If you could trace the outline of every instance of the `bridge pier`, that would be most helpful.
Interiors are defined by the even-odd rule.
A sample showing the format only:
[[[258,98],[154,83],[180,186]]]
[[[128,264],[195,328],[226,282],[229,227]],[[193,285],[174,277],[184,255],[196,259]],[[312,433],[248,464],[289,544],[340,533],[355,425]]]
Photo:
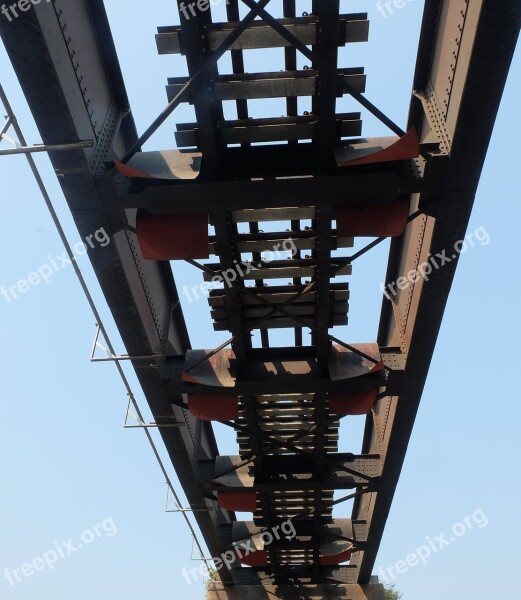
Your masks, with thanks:
[[[206,600],[330,600],[385,600],[385,589],[383,585],[377,584],[360,585],[356,584],[332,585],[297,585],[293,586],[285,585],[280,586],[259,584],[253,585],[243,585],[228,587],[217,584],[207,591]]]

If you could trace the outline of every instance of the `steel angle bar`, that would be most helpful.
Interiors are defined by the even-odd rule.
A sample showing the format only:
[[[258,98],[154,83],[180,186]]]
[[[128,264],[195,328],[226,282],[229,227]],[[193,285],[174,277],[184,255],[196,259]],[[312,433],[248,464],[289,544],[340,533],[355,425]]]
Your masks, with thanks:
[[[332,537],[332,538],[352,543],[354,545],[362,544],[364,543],[356,540],[356,539],[344,536],[340,534],[335,533],[327,529],[320,527],[315,527],[314,525],[303,522],[304,523],[299,523],[299,527],[305,530],[321,535]],[[292,520],[293,521],[297,520],[294,517]]]
[[[337,505],[344,502],[360,497],[368,493],[375,493],[375,488],[374,490],[370,484],[368,487],[336,500],[331,503],[331,506]],[[304,517],[312,515],[314,512],[314,508],[303,511],[292,517],[292,521],[300,520]],[[256,535],[268,531],[268,527],[259,531]],[[254,535],[249,536],[242,539],[248,539]]]
[[[131,404],[136,407],[137,406],[137,401],[133,395],[133,394],[128,393],[129,399],[126,412],[124,424],[124,429],[130,429],[135,428],[135,429],[158,428],[181,427],[186,426],[186,423],[176,421],[172,423],[160,424],[156,422],[152,423],[145,423],[141,417],[141,412],[139,416],[132,412],[131,408]],[[135,425],[128,425],[129,415],[139,424]],[[175,415],[158,416],[155,418],[175,419]]]
[[[291,304],[297,299],[310,292],[316,286],[316,282],[312,282],[303,290],[284,303],[280,305],[275,304],[266,299],[259,296],[249,288],[245,287],[238,287],[244,294],[254,298],[272,309],[271,313],[257,319],[250,324],[248,330],[243,331],[244,336],[254,328],[255,324],[261,323],[274,314],[279,313],[289,316],[296,321],[315,332],[320,331],[314,324],[303,319],[285,310],[285,307]],[[328,334],[329,339],[339,344],[372,363],[377,364],[377,360],[367,355],[361,351],[333,336]],[[192,259],[187,259],[186,262],[205,272],[211,273],[215,277],[215,272],[198,263]],[[230,286],[235,287],[235,282],[232,282]],[[393,370],[386,366],[386,370]],[[214,350],[210,355],[216,354]],[[199,364],[208,359],[206,358]]]
[[[231,467],[222,473],[218,474],[220,478],[231,473],[251,463],[256,459],[271,455],[279,454],[283,449],[279,448],[277,449],[270,449],[261,452],[257,455],[253,455],[240,463]],[[310,427],[302,431],[291,437],[288,441],[292,443],[312,433],[318,424],[314,424]],[[333,423],[340,418],[336,415],[333,417],[329,417],[326,421],[328,425]]]
[[[405,132],[362,94],[358,91],[342,77],[339,76],[336,69],[332,67],[329,63],[312,51],[291,32],[285,27],[279,23],[276,19],[265,10],[261,9],[258,13],[261,18],[272,26],[276,31],[296,48],[312,62],[318,64],[320,68],[330,73],[334,73],[345,90],[352,96],[366,109],[383,123],[391,130],[399,136],[403,136]],[[240,0],[252,10],[255,5],[254,0]]]
[[[258,437],[271,444],[277,447],[292,450],[295,454],[299,454],[307,457],[311,460],[317,460],[328,466],[332,467],[339,471],[347,473],[365,480],[369,482],[377,480],[380,477],[369,476],[358,472],[345,466],[323,457],[319,457],[312,453],[295,446],[288,441],[285,442],[275,439],[267,433],[260,431],[254,432],[247,427],[230,421],[218,421],[218,422],[225,426],[248,435]],[[185,402],[171,398],[170,403],[184,409],[189,410],[188,406]]]
[[[274,438],[265,432],[257,431],[258,432],[252,431],[247,427],[228,421],[219,421],[219,423],[251,436],[259,437],[265,441],[280,448],[285,448],[291,450],[297,454],[307,457],[312,460],[318,461],[328,466],[333,467],[339,471],[345,472],[354,476],[359,477],[369,482],[378,478],[376,477],[368,476],[324,457],[320,457],[311,452],[308,452],[294,445],[288,441],[287,442],[283,442]]]
[[[110,350],[104,347],[99,340],[99,336],[101,332],[100,324],[96,324],[96,332],[93,343],[90,356],[89,358],[90,362],[115,362],[127,360],[135,361],[146,360],[154,360],[158,358],[163,358],[163,353],[156,353],[149,355],[129,356],[131,355],[113,355]],[[105,358],[99,358],[95,357],[96,347],[108,356]]]
[[[242,291],[247,295],[253,296],[268,306],[272,307],[275,312],[279,312],[287,316],[290,316],[293,320],[298,322],[304,327],[308,328],[315,333],[319,334],[322,330],[313,323],[291,313],[283,308],[283,305],[275,305],[265,298],[259,297],[248,288],[242,288]],[[327,337],[331,340],[339,344],[349,350],[374,364],[378,364],[378,361],[354,347],[327,333]],[[260,321],[264,320],[268,317],[266,316],[259,319]],[[392,370],[386,366],[385,370]]]
[[[187,508],[183,508],[174,498],[174,503],[177,508],[173,509],[169,509],[170,493],[170,487],[167,482],[167,490],[165,508],[165,513],[172,513],[207,512],[211,510],[211,508],[206,506],[207,507],[201,507],[193,508],[195,507]]]
[[[5,135],[12,123],[12,116],[8,115],[4,124],[0,130],[0,137],[7,139],[9,137]]]
[[[379,237],[374,240],[359,251],[350,257],[349,258],[349,263],[351,264],[358,258],[365,254],[372,249],[387,239],[389,239],[385,237]],[[413,221],[418,217],[424,214],[420,211],[416,211],[410,215],[407,221],[407,225]]]
[[[312,283],[280,305],[274,305],[268,301],[265,301],[261,298],[259,299],[273,309],[270,313],[251,322],[247,329],[243,329],[241,332],[242,335],[247,335],[254,329],[256,325],[263,322],[267,319],[276,314],[282,308],[291,304],[301,297],[313,290],[315,286],[315,282]],[[234,336],[211,352],[203,359],[194,365],[193,364],[187,372],[192,370],[210,358],[232,342],[236,336]],[[207,267],[198,263],[192,259],[186,259],[186,262],[206,273],[215,276],[215,273]],[[241,286],[236,286],[234,281],[230,286],[244,292],[249,289]],[[257,299],[257,295],[252,292],[253,296]]]
[[[349,542],[353,544],[353,546],[362,546],[364,542],[336,533],[326,528],[313,526],[310,522],[309,524],[304,521],[300,521],[298,515],[291,518],[291,522],[299,521],[297,528],[300,529],[312,532],[318,535],[322,535],[343,541]],[[260,530],[243,537],[241,535],[241,539],[237,542],[235,544],[254,538],[256,536],[260,536],[269,530],[268,526],[267,528],[262,527],[258,529]],[[283,521],[277,518],[275,521],[275,526],[278,522],[282,523]],[[300,533],[298,537],[303,537]]]
[[[87,140],[69,143],[48,145],[44,144],[37,144],[30,146],[25,145],[25,141],[22,143],[18,142],[10,137],[7,132],[12,125],[14,129],[17,129],[13,126],[17,123],[16,118],[12,112],[2,87],[0,86],[0,100],[8,113],[4,124],[0,129],[0,138],[5,140],[14,147],[7,149],[0,149],[0,156],[40,153],[47,152],[77,150],[94,147],[94,140]]]
[[[219,60],[255,19],[268,4],[271,0],[259,0],[259,3],[252,2],[251,10],[240,23],[226,38],[218,48],[213,52],[209,56],[202,67],[198,70],[175,96],[163,111],[131,147],[120,162],[126,164],[142,147],[183,101],[186,95],[193,85],[200,77],[217,64]]]
[[[190,560],[195,561],[200,561],[205,562],[205,563],[208,569],[208,564],[209,562],[213,562],[213,557],[204,557],[203,553],[200,552],[200,557],[198,558],[194,558],[194,553],[195,537],[196,536],[192,535],[193,539],[192,542],[191,555]],[[211,572],[210,569],[209,572]]]
[[[91,139],[87,141],[83,141],[65,144],[47,145],[44,144],[31,146],[17,146],[16,148],[0,150],[0,156],[39,153],[48,152],[63,151],[80,150],[94,147],[94,143]],[[1,137],[9,141],[10,138],[4,134]]]

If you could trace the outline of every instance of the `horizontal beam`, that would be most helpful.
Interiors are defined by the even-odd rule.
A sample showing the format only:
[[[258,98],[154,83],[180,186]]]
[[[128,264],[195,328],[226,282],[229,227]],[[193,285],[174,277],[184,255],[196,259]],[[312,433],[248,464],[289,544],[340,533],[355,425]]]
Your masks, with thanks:
[[[267,264],[261,262],[252,264],[249,272],[245,272],[241,279],[247,281],[251,280],[308,277],[315,277],[317,266],[313,259],[292,259],[290,260],[274,260]],[[331,260],[331,266],[334,276],[350,275],[352,271],[352,266],[348,263],[349,259],[333,257]],[[213,277],[223,272],[220,263],[210,263],[205,265],[206,269],[211,271],[215,274],[212,276],[208,271],[204,273],[204,277],[205,281],[212,281]]]
[[[343,380],[333,381],[326,378],[322,378],[315,374],[293,374],[280,371],[276,376],[267,374],[262,378],[258,376],[236,381],[234,387],[217,387],[208,385],[185,382],[181,380],[181,373],[184,363],[184,357],[167,358],[162,367],[165,376],[168,371],[177,371],[177,375],[172,378],[167,384],[167,390],[171,396],[177,399],[179,395],[188,393],[198,395],[218,396],[227,395],[237,396],[258,394],[303,393],[326,393],[334,391],[355,392],[367,391],[378,386],[388,386],[389,384],[382,372],[372,374],[350,380]]]
[[[348,476],[339,476],[334,479],[325,481],[309,479],[279,481],[255,483],[248,491],[263,493],[262,492],[299,491],[319,490],[327,488],[327,490],[341,490],[352,489],[365,482],[359,478]],[[233,487],[224,487],[212,483],[202,487],[209,490],[219,490],[234,491],[243,490],[243,488]]]
[[[417,179],[404,179],[393,173],[374,174],[292,177],[275,179],[222,181],[181,183],[177,182],[168,185],[147,187],[142,192],[123,195],[123,208],[144,208],[155,214],[167,214],[256,209],[309,206],[309,202],[318,207],[329,205],[338,206],[389,203],[399,196],[421,191],[421,181]]]
[[[275,455],[265,456],[259,459],[263,475],[255,475],[255,469],[249,464],[245,464],[242,456],[219,456],[215,460],[199,461],[199,473],[202,480],[210,489],[221,489],[229,491],[282,491],[328,489],[346,489],[367,483],[368,478],[379,477],[381,470],[381,460],[379,455],[356,456],[346,454],[328,453],[328,459],[338,464],[338,469],[325,465],[319,481],[312,476],[316,467],[315,461],[301,455]],[[349,468],[353,473],[348,475],[341,467]],[[277,431],[272,431],[273,435],[280,437]],[[355,474],[360,473],[364,478]]]
[[[284,117],[264,119],[243,119],[218,123],[218,131],[224,144],[234,144],[268,142],[276,142],[313,139],[318,122],[316,116],[310,115],[308,116]],[[359,112],[345,115],[337,115],[335,126],[337,139],[360,136],[362,131],[362,123]],[[196,123],[179,124],[175,136],[178,147],[199,147],[199,129]]]
[[[311,520],[301,517],[296,519],[292,519],[292,525],[295,531],[297,537],[302,537],[309,536],[311,532],[322,535],[326,538],[335,538],[339,534],[345,537],[350,537],[357,541],[364,542],[367,535],[367,522],[363,521],[353,521],[350,519],[335,519],[321,523],[319,527],[315,527]],[[222,526],[221,530],[226,528],[231,531],[231,539],[235,542],[243,540],[249,537],[257,536],[268,530],[266,527],[259,526],[253,521],[235,521],[227,526]],[[285,520],[279,519],[277,524],[282,524]]]
[[[316,94],[319,77],[318,70],[307,69],[302,71],[287,71],[256,74],[227,75],[219,77],[211,81],[211,94],[216,101],[245,100],[286,97],[312,96]],[[343,77],[343,81],[347,83],[361,93],[365,91],[366,77],[361,68],[339,70],[339,75]],[[189,78],[185,77],[169,78],[166,88],[168,101],[171,102],[187,85]],[[339,78],[337,96],[341,97],[346,93]],[[193,103],[193,96],[188,92],[182,101]]]
[[[20,147],[5,149],[0,149],[0,156],[26,154],[53,152],[61,151],[82,150],[94,147],[94,143],[91,139],[90,141],[86,141],[64,144],[50,144],[48,145],[44,144],[25,147]]]
[[[274,348],[250,351],[250,358],[247,366],[241,370],[240,379],[230,373],[228,369],[221,360],[214,361],[218,372],[219,383],[216,385],[216,374],[203,359],[200,363],[209,378],[205,383],[195,382],[200,381],[192,376],[192,381],[184,381],[182,377],[186,364],[186,356],[168,356],[159,367],[167,390],[173,404],[179,404],[181,394],[189,394],[205,396],[278,396],[284,394],[304,394],[327,393],[336,391],[358,393],[385,386],[387,395],[396,395],[402,379],[405,362],[404,358],[396,348],[381,348],[382,361],[390,371],[387,376],[384,370],[346,379],[342,377],[332,379],[317,375],[316,357],[313,348]],[[192,351],[190,361],[195,357],[207,355],[209,351]],[[190,370],[188,375],[195,375]]]
[[[257,380],[250,380],[237,382],[234,388],[217,388],[201,384],[186,383],[176,379],[171,380],[167,386],[169,394],[177,398],[179,394],[189,394],[211,396],[231,395],[238,396],[258,394],[291,393],[305,392],[318,393],[340,392],[353,393],[363,392],[372,389],[377,385],[386,387],[391,396],[391,390],[383,377],[375,375],[351,382],[333,381],[312,376],[301,375],[281,377],[276,382],[269,379],[263,381]]]
[[[249,295],[243,297],[243,304],[246,310],[251,306],[257,306],[265,299],[272,303],[285,303],[305,287],[295,285],[290,290],[285,286],[275,286],[267,288],[252,288],[252,290],[258,294],[259,301]],[[330,288],[333,302],[347,303],[349,296],[349,288],[347,283],[333,283]],[[208,301],[211,307],[224,307],[225,301],[224,290],[216,289],[210,291]],[[287,308],[291,311],[296,305],[316,302],[316,291],[313,290],[292,301]]]
[[[249,234],[239,234],[235,237],[237,245],[238,251],[242,253],[264,252],[273,253],[285,247],[284,245],[290,238],[295,250],[314,250],[316,243],[316,232],[311,231],[302,231],[286,232],[281,232]],[[336,230],[331,230],[331,239],[332,249],[349,248],[353,247],[355,240],[351,237],[336,236]],[[210,236],[209,240],[210,244],[210,254],[218,255],[215,236]]]
[[[277,574],[287,580],[296,580],[300,582],[342,584],[355,584],[357,580],[357,568],[351,565],[337,566],[321,566],[318,572],[312,565],[291,566],[282,566]],[[260,568],[252,568],[232,569],[232,576],[236,586],[230,589],[239,591],[241,586],[260,586],[262,580],[264,587],[274,580],[273,570],[265,567]],[[281,595],[279,587],[264,598],[273,600],[279,598],[291,599],[296,597],[291,595],[298,591],[296,598],[312,599],[317,597],[318,588],[314,587],[308,590],[301,585],[288,590],[286,595]],[[332,596],[323,594],[318,598],[343,600],[339,594],[339,587],[332,586]],[[351,600],[371,600],[371,596],[348,596],[344,598]],[[247,599],[248,595],[239,595],[233,598],[225,596],[222,598],[231,598],[239,600]],[[265,596],[257,596],[256,590],[251,597],[256,600]],[[348,587],[354,590],[356,586]],[[386,598],[382,595],[381,600]]]
[[[231,45],[230,50],[239,50],[288,47],[290,43],[286,40],[270,26],[262,21],[256,21]],[[338,46],[343,46],[347,43],[365,42],[368,40],[369,22],[365,13],[358,14],[340,15]],[[156,44],[160,55],[171,54],[186,54],[186,49],[182,37],[181,29],[178,25],[171,27],[160,27],[156,36]],[[306,17],[277,19],[278,21],[304,43],[308,45],[316,44],[317,20],[315,16]],[[208,45],[210,50],[216,50],[239,24],[238,22],[227,22],[229,23],[210,24],[207,28]]]
[[[297,317],[314,317],[316,310],[316,306],[314,302],[300,303],[293,306],[291,305],[287,307],[287,311]],[[264,306],[250,306],[244,308],[244,316],[246,320],[251,319],[256,319],[267,316],[271,313],[272,308]],[[336,302],[332,297],[331,306],[330,317],[340,315],[346,315],[348,308],[347,302]],[[227,311],[224,307],[212,310],[211,315],[214,320],[219,321],[227,319]],[[292,318],[288,315],[280,318],[285,319]],[[265,296],[269,301],[269,297]]]

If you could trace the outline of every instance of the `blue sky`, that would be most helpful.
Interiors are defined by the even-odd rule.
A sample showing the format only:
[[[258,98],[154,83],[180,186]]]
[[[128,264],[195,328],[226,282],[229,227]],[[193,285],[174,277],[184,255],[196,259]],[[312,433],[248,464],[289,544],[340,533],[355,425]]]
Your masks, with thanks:
[[[114,596],[131,600],[174,592],[189,600],[203,598],[203,584],[188,585],[180,574],[183,567],[191,568],[191,538],[180,515],[164,512],[166,485],[141,431],[122,429],[126,403],[125,391],[112,364],[89,364],[88,357],[94,333],[94,321],[70,265],[10,303],[0,296],[1,374],[0,462],[2,477],[0,504],[0,597],[18,600],[107,597]],[[386,570],[421,547],[441,536],[455,539],[418,564],[392,580],[408,599],[519,597],[514,578],[519,567],[517,541],[521,530],[517,516],[519,491],[517,430],[521,409],[513,376],[517,371],[517,359],[519,268],[516,262],[519,213],[515,127],[521,80],[521,52],[516,53],[477,197],[469,232],[485,227],[491,242],[469,249],[461,259],[401,479],[376,565]],[[371,23],[370,41],[341,51],[341,66],[366,66],[368,96],[401,125],[405,126],[423,2],[412,0],[386,19],[377,12],[374,2],[341,2],[343,12],[369,11]],[[136,0],[108,0],[107,7],[138,131],[143,131],[166,104],[166,77],[185,74],[184,58],[157,55],[154,38],[156,27],[177,23],[172,1],[157,0],[150,11]],[[0,158],[0,195],[3,207],[3,230],[0,239],[0,285],[11,285],[64,251],[23,157]],[[351,280],[350,325],[334,333],[351,343],[375,340],[387,248],[381,247],[357,262]],[[40,139],[3,48],[0,52],[0,77],[30,144]],[[193,348],[212,347],[224,338],[212,332],[207,302],[183,303]],[[81,241],[48,160],[40,155],[36,159],[72,243]],[[11,586],[3,569],[14,570],[50,551],[67,554],[70,542],[82,548]],[[174,122],[191,121],[190,109],[182,106],[147,145],[148,149],[173,147]],[[79,261],[119,351],[124,352],[87,258]],[[364,419],[355,418],[342,424],[342,450],[358,451]],[[200,274],[185,265],[172,264],[178,287],[200,283]],[[237,453],[231,432],[217,430],[221,452]],[[387,135],[385,130],[364,115],[364,135]],[[247,56],[250,70],[258,70],[276,55]],[[126,370],[142,408],[146,402],[130,369]],[[255,116],[272,113],[276,105],[258,103]],[[342,111],[356,109],[348,98],[341,103]],[[309,10],[310,2],[300,2],[299,11]],[[336,514],[348,516],[346,506]],[[466,523],[464,533],[454,525]]]

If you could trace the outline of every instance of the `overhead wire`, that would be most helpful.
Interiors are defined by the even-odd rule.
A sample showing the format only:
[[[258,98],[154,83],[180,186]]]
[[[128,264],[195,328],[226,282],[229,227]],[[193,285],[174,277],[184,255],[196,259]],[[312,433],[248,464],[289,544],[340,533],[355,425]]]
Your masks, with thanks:
[[[55,208],[32,155],[28,153],[25,156],[35,180],[74,270],[77,278],[98,326],[104,338],[111,356],[115,356],[115,351],[100,314],[77,261]],[[168,486],[178,507],[182,509],[182,504],[160,456],[156,445],[149,430],[145,426],[143,429]],[[1,83],[0,84],[0,99],[7,113],[7,117],[22,147],[27,147],[27,143]],[[143,416],[133,393],[127,377],[119,361],[115,360],[114,363],[138,418],[140,422],[144,423]],[[211,559],[205,558],[201,543],[189,518],[186,511],[180,510],[182,515],[189,529],[196,544],[202,560],[206,563],[209,570],[208,563]]]

